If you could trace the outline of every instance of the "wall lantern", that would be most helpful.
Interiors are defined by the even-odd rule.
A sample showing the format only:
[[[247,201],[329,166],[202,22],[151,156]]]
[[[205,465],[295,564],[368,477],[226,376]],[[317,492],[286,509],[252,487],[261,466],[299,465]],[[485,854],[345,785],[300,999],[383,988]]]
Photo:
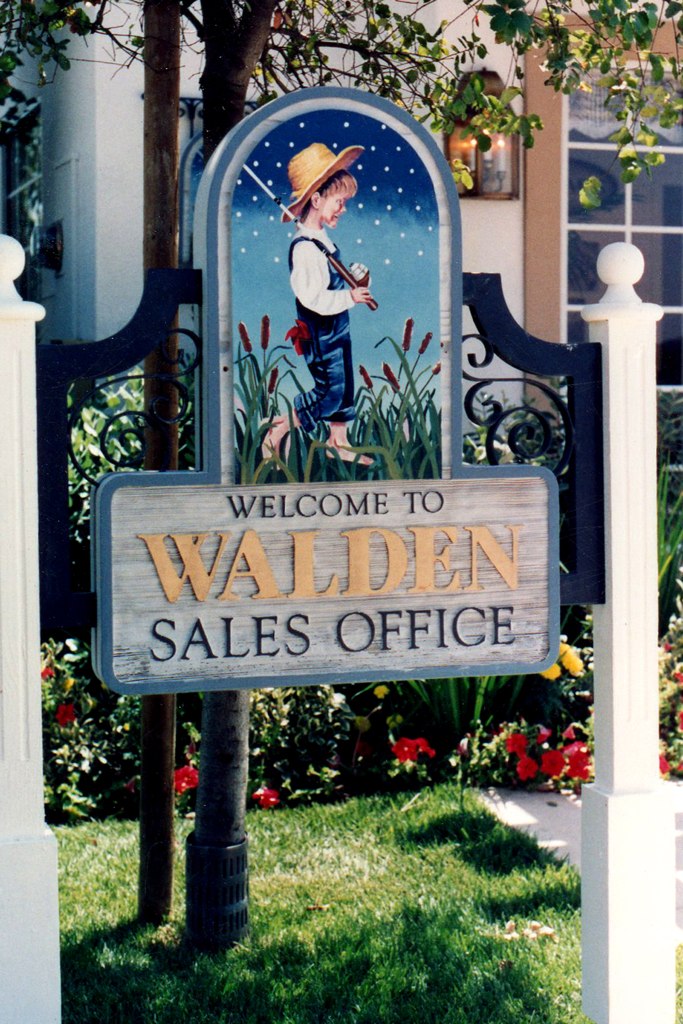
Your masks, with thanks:
[[[472,190],[459,185],[458,190],[463,197],[474,197],[488,199],[511,199],[519,197],[519,137],[495,133],[491,135],[491,148],[484,152],[480,150],[475,137],[467,134],[469,121],[456,122],[453,132],[445,137],[446,155],[450,163],[459,158],[470,170],[474,183]],[[501,78],[495,72],[482,70],[477,73],[484,80],[484,93],[500,98],[505,86]]]

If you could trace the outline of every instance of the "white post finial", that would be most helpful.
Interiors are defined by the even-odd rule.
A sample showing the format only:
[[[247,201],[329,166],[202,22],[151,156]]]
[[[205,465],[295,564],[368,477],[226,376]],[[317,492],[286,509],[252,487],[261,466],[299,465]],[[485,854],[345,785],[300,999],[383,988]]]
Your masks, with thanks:
[[[638,248],[630,244],[623,242],[614,242],[601,249],[597,262],[597,271],[601,281],[608,287],[600,303],[616,303],[641,304],[641,300],[634,290],[634,286],[642,277],[644,270],[644,257]]]
[[[600,279],[606,286],[606,291],[598,303],[585,307],[582,313],[583,319],[589,322],[604,320],[608,317],[632,316],[636,309],[655,321],[661,318],[662,312],[659,307],[642,301],[636,292],[634,286],[642,277],[645,265],[643,255],[637,247],[629,243],[616,242],[607,245],[600,252],[597,262],[597,272]]]
[[[4,370],[0,376],[0,623],[0,995],[2,1024],[59,1024],[60,1007],[59,934],[56,839],[46,827],[44,817],[38,588],[38,538],[35,349],[35,322],[45,314],[40,305],[22,301],[14,285],[25,264],[21,244],[6,236],[0,236],[0,356]]]
[[[584,1012],[599,1024],[673,1024],[675,1015],[675,855],[673,810],[666,786],[660,781],[659,762],[656,421],[656,322],[663,315],[660,306],[641,302],[633,287],[643,274],[644,260],[638,249],[625,243],[612,243],[600,253],[597,271],[608,289],[600,302],[581,311],[590,328],[590,341],[603,347],[603,430],[605,521],[606,602],[594,607],[594,675],[595,783],[584,787],[582,805],[582,908]]]
[[[24,301],[19,294],[14,283],[21,275],[25,266],[25,253],[20,243],[10,236],[0,234],[0,316],[4,318],[9,317],[25,320],[41,320],[45,314],[43,307],[35,303]]]

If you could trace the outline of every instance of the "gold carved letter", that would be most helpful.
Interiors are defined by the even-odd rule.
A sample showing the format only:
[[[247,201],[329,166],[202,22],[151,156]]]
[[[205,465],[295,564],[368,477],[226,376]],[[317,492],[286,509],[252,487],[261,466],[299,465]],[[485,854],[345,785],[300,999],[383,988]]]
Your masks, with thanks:
[[[263,600],[280,598],[284,596],[278,587],[265,551],[259,537],[254,530],[247,530],[242,537],[234,557],[232,566],[224,589],[219,600],[238,600],[239,596],[232,592],[233,583],[238,579],[251,578],[256,586],[256,593],[252,594],[253,599]],[[239,566],[243,558],[246,568],[242,569]]]
[[[315,587],[315,567],[314,550],[315,538],[320,531],[316,530],[309,531],[291,531],[290,535],[293,540],[293,590],[289,596],[294,599],[319,597],[329,597],[337,595],[339,586],[337,574],[333,575],[326,590],[318,592]]]
[[[199,552],[209,533],[200,534],[174,534],[137,535],[145,544],[152,559],[160,582],[167,600],[174,604],[180,596],[185,580],[189,581],[196,599],[201,602],[206,600],[222,558],[230,533],[217,533],[221,540],[211,568],[208,572]],[[178,574],[165,544],[166,537],[171,537],[182,560],[182,573]]]
[[[512,539],[512,554],[508,555],[486,526],[469,526],[463,527],[471,533],[471,584],[465,589],[469,591],[480,591],[485,588],[479,584],[478,571],[478,550],[481,549],[510,589],[515,590],[518,586],[518,577],[519,533],[521,529],[520,525],[505,527],[510,531]]]
[[[344,531],[340,534],[348,539],[348,561],[349,565],[348,584],[345,596],[365,596],[390,593],[396,589],[404,578],[408,564],[408,555],[405,543],[395,531],[383,528],[360,528],[356,530]],[[384,540],[387,559],[386,577],[381,585],[373,588],[371,584],[371,564],[370,543],[373,533]]]
[[[443,544],[437,552],[436,547],[436,535],[443,532],[450,543],[457,543],[457,529],[453,527],[441,526],[443,527],[408,527],[415,538],[415,585],[407,592],[411,593],[452,592],[460,589],[460,575],[457,571],[453,573],[449,582],[443,586],[436,586],[435,569],[438,564],[445,570],[450,570],[450,550],[447,544]]]

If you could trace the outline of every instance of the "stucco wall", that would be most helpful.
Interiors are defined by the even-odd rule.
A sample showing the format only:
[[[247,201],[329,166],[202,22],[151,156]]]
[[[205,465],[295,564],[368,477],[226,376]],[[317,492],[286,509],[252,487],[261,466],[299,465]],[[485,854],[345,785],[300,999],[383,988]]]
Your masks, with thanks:
[[[43,271],[43,300],[48,310],[46,337],[99,339],[123,327],[136,308],[142,290],[143,68],[139,62],[123,68],[113,63],[110,45],[96,38],[79,47],[79,55],[68,72],[58,74],[53,83],[40,91],[44,128],[45,224],[62,220],[66,252],[61,273]],[[198,95],[198,61],[191,55],[185,59],[183,95]]]

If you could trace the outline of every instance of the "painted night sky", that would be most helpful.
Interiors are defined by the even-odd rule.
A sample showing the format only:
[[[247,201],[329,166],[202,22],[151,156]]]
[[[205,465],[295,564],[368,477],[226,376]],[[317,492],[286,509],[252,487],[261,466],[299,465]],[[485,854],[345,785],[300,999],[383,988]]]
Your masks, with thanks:
[[[372,375],[380,374],[383,360],[393,364],[391,348],[386,344],[375,347],[387,335],[400,343],[406,318],[413,317],[415,347],[429,330],[435,334],[429,352],[434,363],[439,359],[439,267],[438,210],[430,176],[408,141],[382,122],[355,112],[327,109],[294,117],[272,130],[251,152],[248,163],[259,177],[287,205],[291,195],[286,166],[293,155],[314,142],[322,142],[336,153],[351,145],[362,145],[366,149],[350,168],[359,185],[336,229],[327,232],[339,248],[346,267],[357,261],[371,268],[370,289],[380,308],[373,312],[363,306],[354,307],[350,314],[356,384],[360,383],[358,368],[362,363]],[[263,314],[271,316],[271,344],[281,344],[295,320],[295,303],[289,282],[288,249],[297,227],[282,223],[279,207],[244,173],[238,177],[232,204],[232,253],[234,329],[243,320],[257,345]],[[309,376],[303,359],[290,352],[304,386],[309,386]]]

